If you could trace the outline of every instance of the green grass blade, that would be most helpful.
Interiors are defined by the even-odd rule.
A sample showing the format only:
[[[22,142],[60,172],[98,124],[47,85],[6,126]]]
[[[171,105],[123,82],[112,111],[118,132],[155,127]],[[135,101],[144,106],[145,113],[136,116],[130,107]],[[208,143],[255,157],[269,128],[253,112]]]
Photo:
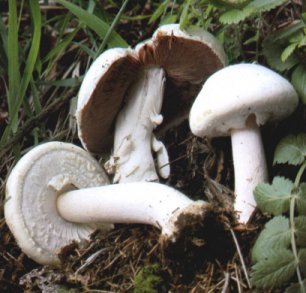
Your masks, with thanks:
[[[30,83],[32,96],[33,98],[33,104],[35,113],[37,114],[42,110],[42,106],[40,101],[37,87],[35,83],[32,78]]]
[[[73,40],[75,36],[80,29],[80,27],[77,27],[70,33],[60,42],[52,49],[48,52],[48,53],[42,60],[43,63],[50,61],[54,60],[53,59],[61,54]]]
[[[188,13],[189,9],[192,4],[193,0],[187,0],[185,5],[184,6],[182,13],[180,17],[180,29],[185,29],[187,26],[189,22],[189,17]]]
[[[169,0],[162,2],[153,13],[149,20],[149,24],[153,23],[153,22],[158,20],[158,18],[162,16],[164,14],[167,9],[169,2]]]
[[[101,38],[105,38],[109,29],[109,25],[105,22],[103,21],[93,14],[88,13],[87,11],[65,0],[57,0],[58,4],[59,3],[65,7],[72,13],[77,17],[78,17],[80,21],[84,23],[90,28],[96,32]],[[110,47],[128,47],[128,45],[124,39],[118,34],[116,32],[112,31],[107,43]]]
[[[80,86],[82,77],[78,78],[68,78],[60,80],[48,81],[43,81],[38,83],[40,84],[52,86],[61,87],[70,87],[68,88],[76,87]]]
[[[113,21],[109,28],[109,29],[106,34],[97,52],[95,57],[99,56],[103,51],[111,35],[114,31],[114,30],[122,15],[124,10],[127,5],[129,1],[130,0],[125,0],[116,16]]]
[[[18,113],[19,109],[22,104],[26,91],[30,82],[32,78],[33,72],[38,55],[40,46],[41,34],[41,16],[40,9],[39,5],[37,1],[30,1],[30,8],[33,25],[33,34],[31,46],[26,62],[24,71],[22,77],[17,101],[13,111],[11,119],[11,127],[13,132],[16,132],[18,125]]]
[[[18,38],[18,34],[17,11],[17,7],[16,0],[9,0],[9,10],[8,33],[8,45],[7,49],[8,55],[8,82],[9,86],[8,97],[8,104],[10,119],[12,116],[13,107],[15,107],[17,101],[19,88],[20,84],[19,59],[18,51],[19,47]]]
[[[3,63],[7,65],[8,48],[7,31],[4,24],[2,16],[0,14],[0,38],[1,40],[0,45],[1,53],[2,58],[0,59],[1,63]],[[5,60],[2,59],[5,58]],[[2,55],[3,54],[5,55]]]

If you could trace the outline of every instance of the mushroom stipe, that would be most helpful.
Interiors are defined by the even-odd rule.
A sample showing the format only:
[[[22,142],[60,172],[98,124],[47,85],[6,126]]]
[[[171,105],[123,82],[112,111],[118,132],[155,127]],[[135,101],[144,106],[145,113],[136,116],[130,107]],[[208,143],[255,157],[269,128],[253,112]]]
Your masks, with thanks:
[[[88,239],[90,234],[97,228],[107,231],[113,228],[113,223],[132,223],[149,224],[161,228],[161,239],[166,247],[178,240],[186,239],[185,231],[193,227],[192,239],[198,235],[204,235],[206,229],[210,230],[212,221],[207,219],[217,219],[211,205],[203,201],[194,201],[178,191],[166,185],[152,182],[137,182],[107,185],[109,181],[104,171],[94,159],[84,150],[69,143],[55,142],[49,142],[36,147],[22,157],[9,175],[6,192],[5,215],[6,221],[21,248],[29,257],[42,264],[49,264],[54,265],[60,263],[57,254],[61,248],[74,241]],[[207,243],[207,239],[202,239],[203,243]]]

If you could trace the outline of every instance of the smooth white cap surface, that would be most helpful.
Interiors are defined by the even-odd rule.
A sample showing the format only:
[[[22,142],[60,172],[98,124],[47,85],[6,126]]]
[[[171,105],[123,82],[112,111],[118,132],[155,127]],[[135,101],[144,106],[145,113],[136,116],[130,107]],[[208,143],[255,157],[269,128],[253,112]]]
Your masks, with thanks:
[[[92,187],[104,185],[109,183],[108,179],[98,163],[86,152],[82,149],[71,144],[58,142],[51,142],[37,146],[20,159],[9,176],[6,188],[6,200],[4,208],[6,222],[14,235],[20,248],[31,258],[42,264],[57,264],[59,260],[56,254],[64,246],[68,244],[73,240],[78,241],[88,238],[96,226],[86,225],[68,222],[63,219],[58,213],[56,203],[59,190],[63,192],[70,189]],[[100,228],[110,229],[113,225],[101,225]]]
[[[247,118],[253,113],[256,117],[256,121],[258,126],[265,124],[268,120],[273,121],[282,119],[288,116],[294,111],[298,104],[298,97],[292,85],[284,78],[275,72],[263,66],[255,64],[239,64],[226,67],[218,71],[208,78],[203,86],[192,107],[189,118],[191,131],[196,135],[201,137],[205,136],[212,137],[229,135],[231,129],[237,129],[244,128]]]

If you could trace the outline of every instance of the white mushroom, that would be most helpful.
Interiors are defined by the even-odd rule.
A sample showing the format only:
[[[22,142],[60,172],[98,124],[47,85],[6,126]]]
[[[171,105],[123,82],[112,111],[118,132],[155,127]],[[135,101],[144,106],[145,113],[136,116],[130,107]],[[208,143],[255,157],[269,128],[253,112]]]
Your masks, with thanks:
[[[253,195],[253,190],[258,183],[267,181],[268,177],[265,156],[259,128],[268,121],[277,121],[290,115],[298,105],[298,97],[292,85],[284,78],[271,70],[260,65],[252,64],[240,64],[226,67],[213,74],[205,83],[193,105],[190,114],[190,128],[195,135],[202,137],[206,136],[213,137],[231,135],[233,158],[234,164],[236,200],[234,206],[240,215],[240,223],[247,223],[256,205]]]
[[[225,54],[221,46],[215,38],[207,32],[199,29],[184,32],[179,29],[179,25],[167,25],[158,29],[151,40],[140,45],[134,50],[112,49],[105,52],[94,62],[85,77],[80,89],[77,114],[77,118],[80,138],[85,148],[92,152],[100,152],[108,148],[111,135],[115,124],[113,155],[106,165],[107,171],[115,173],[114,182],[159,181],[156,169],[161,177],[166,178],[170,175],[169,161],[166,149],[162,142],[158,141],[152,131],[164,121],[170,121],[175,115],[180,117],[180,109],[189,109],[190,102],[206,78],[225,64]],[[155,163],[151,152],[156,151],[156,161]]]
[[[71,144],[58,142],[50,142],[34,148],[19,160],[9,176],[6,188],[5,217],[7,223],[22,250],[31,258],[42,264],[57,264],[59,260],[57,254],[61,248],[73,240],[78,241],[88,238],[95,228],[100,228],[107,231],[113,227],[113,223],[140,223],[153,225],[161,229],[163,240],[174,241],[179,233],[182,225],[177,223],[178,218],[188,223],[188,215],[193,218],[198,216],[201,222],[210,212],[210,205],[202,201],[193,201],[181,193],[170,187],[158,183],[140,182],[103,186],[109,182],[103,170],[95,160],[85,151]]]

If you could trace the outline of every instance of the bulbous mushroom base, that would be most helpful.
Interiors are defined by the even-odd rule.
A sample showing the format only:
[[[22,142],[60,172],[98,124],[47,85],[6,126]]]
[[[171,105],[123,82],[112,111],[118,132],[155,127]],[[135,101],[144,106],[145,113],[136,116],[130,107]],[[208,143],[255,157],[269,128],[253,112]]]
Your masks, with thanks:
[[[230,233],[228,219],[221,211],[217,211],[211,204],[195,202],[186,208],[177,216],[173,222],[174,232],[170,237],[164,233],[161,235],[160,240],[166,257],[177,261],[181,259],[183,264],[190,263],[193,267],[198,263],[200,266],[204,261],[217,258],[220,259],[228,259],[232,254],[234,250]]]

